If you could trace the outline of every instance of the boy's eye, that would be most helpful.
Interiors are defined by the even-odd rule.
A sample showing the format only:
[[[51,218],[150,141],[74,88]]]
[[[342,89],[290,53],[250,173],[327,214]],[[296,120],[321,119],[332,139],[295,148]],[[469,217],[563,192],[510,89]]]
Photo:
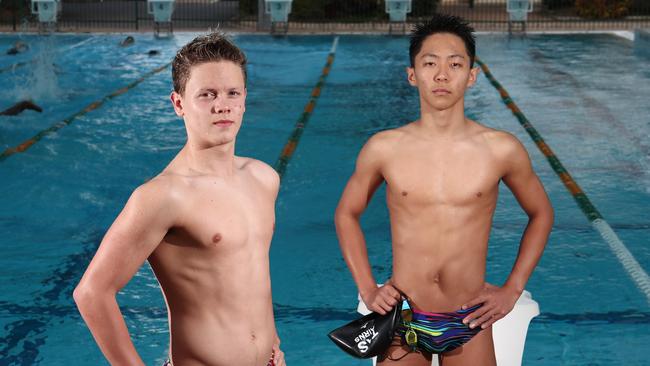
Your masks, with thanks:
[[[199,97],[204,98],[210,97],[211,98],[215,97],[215,93],[211,92],[204,92],[199,94]]]
[[[452,63],[452,67],[457,68],[458,68],[462,67],[462,64],[460,63]]]
[[[229,95],[234,96],[238,96],[242,94],[238,91],[230,91]]]
[[[428,61],[429,62],[425,62],[424,65],[425,66],[434,66],[435,64],[434,62]]]

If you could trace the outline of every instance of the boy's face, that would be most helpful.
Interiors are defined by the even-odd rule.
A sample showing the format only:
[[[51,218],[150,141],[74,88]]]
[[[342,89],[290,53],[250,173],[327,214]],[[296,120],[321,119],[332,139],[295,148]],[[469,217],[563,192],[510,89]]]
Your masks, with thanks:
[[[438,33],[427,37],[422,44],[421,49],[414,59],[414,67],[407,67],[408,82],[413,86],[417,87],[419,91],[421,102],[436,110],[445,110],[456,104],[464,95],[466,89],[475,83],[479,68],[470,68],[470,59],[464,43],[460,37],[449,33]]]
[[[243,73],[240,66],[230,61],[219,61],[199,64],[191,67],[189,78],[186,83],[184,95],[172,91],[171,98],[176,114],[184,118],[189,140],[205,148],[226,144],[234,141],[242,122],[245,106],[246,90]]]

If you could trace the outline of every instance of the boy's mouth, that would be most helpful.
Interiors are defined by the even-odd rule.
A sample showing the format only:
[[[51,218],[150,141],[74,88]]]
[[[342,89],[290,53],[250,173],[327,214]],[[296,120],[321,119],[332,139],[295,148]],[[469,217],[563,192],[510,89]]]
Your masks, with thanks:
[[[234,124],[234,121],[230,120],[218,120],[220,121],[213,122],[213,125],[222,127],[226,127],[231,125]]]
[[[437,88],[433,90],[433,93],[437,95],[443,95],[452,94],[450,93],[452,92],[447,89],[441,88]]]

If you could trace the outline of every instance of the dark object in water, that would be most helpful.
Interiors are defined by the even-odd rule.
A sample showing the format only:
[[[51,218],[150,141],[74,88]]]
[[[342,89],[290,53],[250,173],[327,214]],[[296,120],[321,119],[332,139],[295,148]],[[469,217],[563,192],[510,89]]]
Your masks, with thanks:
[[[120,42],[120,46],[124,47],[132,45],[135,41],[134,37],[130,36],[128,36]]]
[[[0,111],[0,115],[14,116],[19,114],[23,112],[24,110],[29,109],[39,112],[42,112],[42,108],[39,106],[28,100],[26,100],[17,103],[11,107],[1,112]]]
[[[26,51],[30,48],[29,47],[26,43],[19,40],[15,42],[13,47],[8,50],[7,50],[6,54],[11,55],[15,55]]]
[[[156,56],[160,54],[160,51],[158,50],[149,50],[148,52],[148,56]]]

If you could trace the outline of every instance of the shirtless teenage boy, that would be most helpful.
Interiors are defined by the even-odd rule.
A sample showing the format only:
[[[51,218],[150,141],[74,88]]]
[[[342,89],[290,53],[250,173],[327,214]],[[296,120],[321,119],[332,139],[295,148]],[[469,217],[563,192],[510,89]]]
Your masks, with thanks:
[[[397,346],[391,346],[380,361],[381,365],[430,365],[432,354],[441,354],[442,365],[496,365],[490,325],[512,310],[544,249],[553,222],[553,211],[542,185],[532,168],[527,152],[519,141],[510,134],[488,128],[464,116],[464,92],[475,83],[479,70],[473,67],[475,47],[472,29],[461,18],[437,14],[433,19],[416,27],[411,34],[410,57],[411,66],[407,68],[408,82],[419,90],[421,118],[402,127],[378,133],[370,138],[359,154],[355,170],[344,191],[336,211],[335,220],[341,249],[364,302],[370,310],[384,314],[400,302],[400,291],[408,298],[413,309],[413,319],[406,324],[416,325],[420,330],[402,326],[398,332]],[[510,189],[529,218],[512,272],[503,286],[495,286],[484,282],[488,241],[500,180]],[[374,192],[384,180],[391,223],[393,258],[392,276],[385,286],[378,288],[372,273],[359,220]],[[416,345],[409,333],[414,332],[419,337]],[[416,352],[406,343],[409,338]]]
[[[160,284],[168,308],[170,336],[169,365],[184,366],[206,365],[247,366],[284,365],[284,355],[279,349],[279,340],[275,329],[269,270],[269,249],[274,227],[274,207],[279,185],[279,176],[271,167],[259,161],[234,155],[236,138],[245,110],[246,86],[246,58],[242,51],[221,34],[215,33],[196,38],[177,53],[172,65],[174,90],[171,99],[176,114],[184,119],[188,142],[160,174],[135,190],[122,211],[106,234],[95,256],[74,292],[74,298],[84,319],[105,356],[112,365],[144,365],[133,344],[115,298],[117,292],[133,277],[144,261],[148,260]]]

